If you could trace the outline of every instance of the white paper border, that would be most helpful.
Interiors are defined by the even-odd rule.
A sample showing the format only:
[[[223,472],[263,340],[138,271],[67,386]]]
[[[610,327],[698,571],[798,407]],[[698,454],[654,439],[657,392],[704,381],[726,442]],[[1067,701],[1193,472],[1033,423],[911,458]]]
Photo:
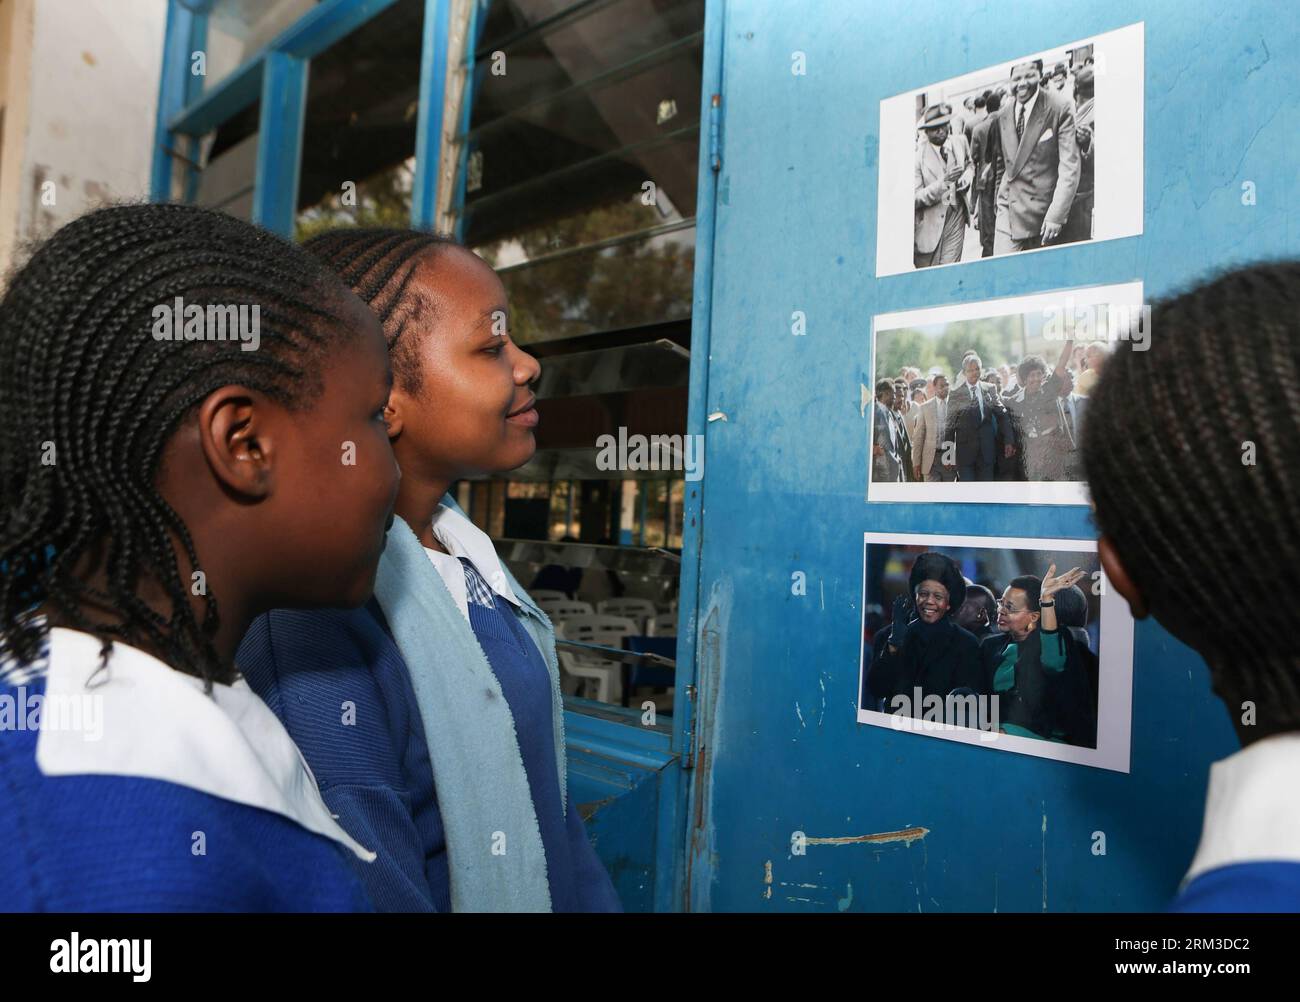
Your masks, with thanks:
[[[991,503],[1085,505],[1089,502],[1086,483],[1017,481],[874,483],[871,459],[871,430],[874,419],[874,391],[878,335],[899,329],[1042,311],[1050,307],[1073,308],[1101,305],[1140,307],[1143,303],[1143,282],[1133,282],[1062,289],[1026,295],[908,310],[876,315],[872,318],[870,372],[872,381],[865,392],[873,398],[868,421],[867,490],[866,500],[870,502],[917,503]],[[958,379],[958,373],[950,373],[950,380]]]
[[[1062,44],[943,81],[937,81],[880,102],[876,277],[925,271],[1085,245],[1142,234],[1144,221],[1144,21],[1105,33]],[[1008,76],[1013,65],[1088,43],[1094,44],[1094,60],[1105,63],[1105,71],[1094,76],[1094,116],[1098,130],[1094,166],[1094,236],[1086,241],[1051,245],[1027,251],[976,258],[920,269],[914,267],[914,183],[916,120],[915,95],[941,87],[959,89],[967,82],[974,84],[993,75]]]

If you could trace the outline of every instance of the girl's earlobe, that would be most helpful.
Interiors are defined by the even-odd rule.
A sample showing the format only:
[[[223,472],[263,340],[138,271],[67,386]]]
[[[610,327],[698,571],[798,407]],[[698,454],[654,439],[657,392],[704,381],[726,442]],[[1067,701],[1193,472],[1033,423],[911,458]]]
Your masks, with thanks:
[[[402,429],[403,423],[399,412],[390,405],[386,405],[384,409],[384,419],[390,440],[397,438]]]

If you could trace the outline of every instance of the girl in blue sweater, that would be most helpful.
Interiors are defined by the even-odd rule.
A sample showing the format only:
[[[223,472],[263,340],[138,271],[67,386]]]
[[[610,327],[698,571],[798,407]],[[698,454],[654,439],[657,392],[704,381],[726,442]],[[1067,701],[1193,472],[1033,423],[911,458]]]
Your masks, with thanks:
[[[241,668],[295,738],[321,783],[322,794],[344,828],[380,854],[375,864],[361,869],[374,905],[379,910],[494,911],[614,911],[620,905],[567,791],[562,708],[553,627],[500,562],[490,539],[466,518],[446,492],[461,477],[512,470],[532,457],[537,416],[531,385],[541,371],[538,362],[511,343],[505,290],[493,270],[470,251],[429,234],[391,230],[341,230],[317,237],[306,245],[372,306],[384,327],[396,379],[386,416],[403,478],[373,603],[358,613],[276,611],[255,623],[239,652]]]
[[[360,910],[369,903],[348,861],[375,855],[336,824],[289,734],[234,670],[234,652],[251,619],[271,607],[359,605],[371,592],[399,477],[382,417],[392,378],[382,334],[372,312],[302,250],[223,213],[176,205],[129,205],[94,211],[58,230],[16,275],[0,305],[0,663],[0,843],[9,855],[0,871],[0,911]]]

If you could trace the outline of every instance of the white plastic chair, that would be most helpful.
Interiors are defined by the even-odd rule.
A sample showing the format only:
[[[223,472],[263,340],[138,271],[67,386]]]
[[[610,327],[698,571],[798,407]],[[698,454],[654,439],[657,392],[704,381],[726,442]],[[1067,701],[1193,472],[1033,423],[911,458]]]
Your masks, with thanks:
[[[623,616],[596,613],[592,614],[567,616],[564,620],[564,635],[566,639],[618,648],[622,648],[622,637],[639,634],[640,628],[634,620]]]
[[[546,602],[565,601],[570,601],[567,595],[563,592],[557,590],[539,589],[528,593],[535,603],[541,606]]]
[[[622,637],[639,634],[641,628],[630,618],[601,614],[567,616],[560,628],[564,639],[622,649]],[[570,673],[578,677],[596,680],[596,699],[607,702],[622,703],[622,662],[567,650]]]
[[[647,618],[655,616],[656,610],[653,602],[649,599],[630,597],[605,599],[597,604],[596,611],[601,614],[631,618],[643,632],[645,630]]]
[[[559,646],[556,651],[561,673],[561,688],[567,695],[577,695],[587,689],[590,682],[595,692],[585,693],[585,697],[608,703],[622,703],[622,664],[618,661],[576,651]],[[621,646],[621,639],[613,639],[612,635],[603,634],[598,637],[585,627],[573,630],[571,626],[574,619],[556,623],[556,639],[570,639],[616,647]],[[597,620],[603,618],[593,614],[577,618]]]
[[[649,617],[645,624],[646,635],[660,637],[676,637],[678,626],[677,622],[678,618],[676,612],[657,614]]]
[[[575,616],[586,616],[594,614],[592,607],[589,603],[563,598],[558,600],[538,601],[537,605],[557,625],[569,618]]]

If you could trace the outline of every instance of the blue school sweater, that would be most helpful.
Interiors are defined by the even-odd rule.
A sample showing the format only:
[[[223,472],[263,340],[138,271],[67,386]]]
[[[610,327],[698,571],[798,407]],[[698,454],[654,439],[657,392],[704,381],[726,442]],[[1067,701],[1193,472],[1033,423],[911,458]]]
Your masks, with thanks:
[[[244,735],[281,736],[279,764],[297,756],[287,738],[262,707],[270,728],[240,722],[232,730],[213,699],[195,691],[197,683],[133,648],[117,643],[108,667],[89,688],[81,684],[96,672],[100,644],[95,638],[69,630],[55,630],[51,645],[65,661],[51,691],[48,664],[0,668],[0,841],[7,855],[0,873],[0,912],[269,911],[367,911],[370,907],[362,885],[342,857],[357,858],[339,842],[309,829],[287,814],[218,796],[210,789],[265,802],[267,778],[280,782],[281,803],[293,808],[318,797],[304,768],[297,789],[291,773],[272,765],[250,785],[230,761],[252,761],[266,745],[240,743]],[[150,727],[125,727],[145,685],[152,683],[170,695],[151,705],[171,708]],[[82,717],[56,713],[53,696],[80,712],[83,697],[100,700]],[[128,771],[166,773],[210,788],[200,788]],[[307,823],[329,827],[324,809]],[[230,704],[247,710],[257,700],[244,689],[248,702]],[[78,771],[77,757],[84,754],[85,772]]]
[[[305,612],[278,610],[256,620],[237,656],[241,671],[298,743],[319,782],[324,799],[347,832],[380,855],[374,863],[357,867],[377,911],[451,911],[448,859],[431,763],[409,674],[378,603],[373,600],[362,610]],[[470,625],[510,706],[540,829],[553,911],[621,911],[619,900],[570,797],[562,814],[554,743],[549,675],[537,647],[503,599],[492,609],[469,602]]]

